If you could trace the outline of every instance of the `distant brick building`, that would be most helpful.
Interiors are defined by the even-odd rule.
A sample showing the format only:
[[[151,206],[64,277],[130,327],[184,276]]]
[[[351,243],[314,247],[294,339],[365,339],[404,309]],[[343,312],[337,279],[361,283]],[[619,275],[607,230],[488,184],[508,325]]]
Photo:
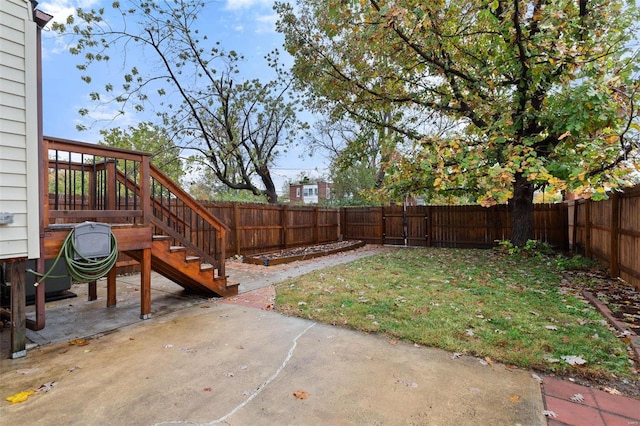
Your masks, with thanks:
[[[313,182],[294,184],[290,184],[290,202],[294,203],[315,204],[332,198],[332,192],[333,184],[325,181],[319,181],[312,183]]]

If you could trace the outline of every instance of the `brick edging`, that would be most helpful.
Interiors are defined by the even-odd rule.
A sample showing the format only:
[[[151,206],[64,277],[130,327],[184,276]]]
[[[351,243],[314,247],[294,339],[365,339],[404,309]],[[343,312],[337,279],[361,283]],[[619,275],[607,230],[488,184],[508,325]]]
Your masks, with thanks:
[[[630,343],[637,363],[640,364],[640,337],[631,329],[622,322],[615,318],[606,304],[601,301],[589,291],[583,289],[582,294],[600,313],[604,315],[609,323],[621,332],[629,333]]]

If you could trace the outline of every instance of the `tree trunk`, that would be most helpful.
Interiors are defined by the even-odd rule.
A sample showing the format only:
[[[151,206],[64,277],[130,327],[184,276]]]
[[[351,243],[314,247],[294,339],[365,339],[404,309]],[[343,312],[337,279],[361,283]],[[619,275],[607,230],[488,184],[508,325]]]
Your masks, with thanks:
[[[512,234],[511,241],[514,246],[523,247],[528,240],[534,239],[533,218],[533,203],[534,187],[532,183],[528,181],[521,173],[517,173],[515,177],[513,198],[509,202],[512,218]]]

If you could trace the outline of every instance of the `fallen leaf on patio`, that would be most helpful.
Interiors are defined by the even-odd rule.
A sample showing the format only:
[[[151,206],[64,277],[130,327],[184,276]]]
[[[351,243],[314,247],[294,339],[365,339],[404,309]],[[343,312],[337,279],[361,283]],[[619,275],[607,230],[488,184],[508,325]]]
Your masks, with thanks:
[[[236,349],[244,349],[244,346],[240,345],[236,346]]]
[[[173,347],[173,344],[165,344],[163,347],[163,348],[168,349]]]
[[[39,388],[34,391],[39,392],[47,392],[51,390],[52,388],[58,384],[58,382],[47,382],[39,387]]]
[[[273,304],[268,304],[262,309],[265,310],[269,311],[273,310]]]
[[[559,416],[556,413],[550,410],[543,410],[543,415],[547,417],[557,418]]]
[[[224,374],[226,375],[224,376],[229,377],[234,377],[234,373],[232,372],[228,372]]]
[[[69,367],[68,372],[72,372],[76,370],[80,369],[80,367],[75,366],[70,368]]]
[[[398,341],[396,339],[392,339],[388,342],[392,345],[397,345]]]
[[[461,353],[456,352],[451,355],[451,359],[457,359],[461,357],[462,355],[462,353]]]
[[[68,341],[69,346],[70,345],[81,346],[85,346],[89,344],[89,342],[85,339],[75,339],[73,340]]]
[[[621,395],[621,392],[616,389],[608,387],[605,387],[604,390],[605,391],[611,394],[616,395]]]
[[[210,306],[208,305],[201,305],[200,308],[203,309],[210,308]]]
[[[494,362],[493,361],[490,357],[486,356],[485,358],[485,362],[486,361],[488,365],[493,366]]]
[[[299,390],[293,392],[293,396],[298,399],[306,399],[310,396],[309,395],[307,392]]]
[[[10,402],[12,404],[21,403],[27,400],[31,395],[35,393],[35,391],[33,390],[27,390],[29,391],[25,391],[19,392],[13,395],[6,398],[6,400]]]
[[[210,387],[207,387],[203,388],[203,391],[207,392],[211,392],[212,390],[212,388]]]
[[[576,402],[584,402],[584,398],[582,394],[577,393],[570,397],[570,399],[571,401]]]
[[[514,403],[519,402],[520,398],[520,396],[518,395],[512,395],[509,399],[511,403]]]
[[[581,365],[586,363],[588,361],[584,360],[581,356],[569,355],[571,356],[561,356],[562,359],[570,365]]]

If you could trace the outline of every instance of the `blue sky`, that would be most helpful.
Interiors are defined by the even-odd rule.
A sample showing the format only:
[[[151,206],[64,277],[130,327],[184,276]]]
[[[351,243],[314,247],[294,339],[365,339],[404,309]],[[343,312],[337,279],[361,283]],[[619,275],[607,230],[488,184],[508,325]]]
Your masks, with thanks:
[[[149,114],[129,114],[112,121],[115,109],[101,108],[96,110],[96,105],[89,100],[89,93],[99,86],[85,84],[80,78],[81,74],[76,68],[79,59],[68,53],[62,38],[56,36],[50,31],[44,31],[43,36],[43,106],[44,134],[48,136],[91,142],[99,141],[99,130],[134,125],[138,122],[155,118]],[[217,0],[206,5],[204,14],[198,18],[199,25],[206,25],[209,40],[219,40],[226,51],[234,50],[246,57],[241,70],[252,78],[262,76],[270,72],[263,57],[277,47],[283,55],[283,36],[275,31],[276,13],[272,10],[274,0]],[[320,156],[309,157],[303,147],[297,147],[279,159],[273,173],[279,191],[286,178],[294,178],[304,171],[311,176],[318,176],[326,172],[326,160]],[[102,7],[109,8],[112,2],[95,0],[43,0],[38,5],[39,9],[54,16],[53,21],[63,21],[78,7],[88,10]],[[103,70],[104,75],[100,76],[95,70],[90,73],[95,80],[104,79],[103,84],[110,81],[115,85],[119,84],[122,67],[122,61],[113,60]],[[82,107],[90,108],[90,120],[83,119],[77,112]],[[76,128],[76,124],[92,125],[89,130],[80,132]]]

